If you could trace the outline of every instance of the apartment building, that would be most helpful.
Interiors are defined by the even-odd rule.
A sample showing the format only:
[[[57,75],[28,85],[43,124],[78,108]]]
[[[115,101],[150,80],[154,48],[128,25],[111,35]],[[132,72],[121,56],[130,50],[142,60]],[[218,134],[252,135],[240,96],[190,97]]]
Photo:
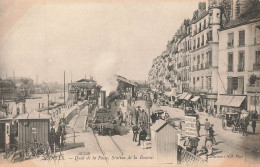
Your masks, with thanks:
[[[218,31],[221,26],[221,10],[218,5],[214,4],[208,6],[208,10],[206,10],[206,3],[199,3],[199,10],[195,11],[193,17],[191,21],[191,34],[190,39],[191,43],[190,58],[190,84],[189,91],[194,95],[200,97],[201,105],[205,108],[211,107],[213,108],[217,99],[218,85],[218,49],[219,39],[218,35]]]
[[[221,112],[222,106],[227,106],[235,110],[239,108],[242,109],[252,110],[256,110],[259,115],[260,107],[259,101],[260,91],[260,3],[258,2],[251,6],[244,15],[233,20],[223,27],[219,33],[219,63],[218,96],[218,110],[220,110]],[[252,75],[256,75],[257,81],[255,85],[250,85],[249,80]]]

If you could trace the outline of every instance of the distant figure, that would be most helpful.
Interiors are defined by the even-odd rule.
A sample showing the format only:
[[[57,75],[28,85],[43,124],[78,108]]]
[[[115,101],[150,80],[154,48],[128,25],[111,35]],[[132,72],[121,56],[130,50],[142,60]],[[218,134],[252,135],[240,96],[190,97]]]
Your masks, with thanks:
[[[144,127],[143,126],[142,130],[139,135],[139,144],[138,145],[142,144],[141,145],[142,150],[144,148],[147,135],[147,133]]]
[[[226,129],[226,120],[224,116],[222,119],[222,127],[225,131]]]
[[[207,156],[208,156],[212,155],[213,151],[213,143],[211,137],[207,136],[206,136],[205,140],[205,144],[206,152]]]
[[[253,134],[255,134],[256,122],[255,118],[253,118],[252,122]]]
[[[157,118],[156,114],[153,112],[151,116],[152,123],[155,123]]]
[[[210,125],[211,125],[209,121],[208,122],[208,118],[206,118],[205,126],[206,134],[210,133],[209,132]]]
[[[198,118],[196,121],[196,124],[197,136],[200,137],[200,125],[201,127],[200,122]]]
[[[137,124],[136,124],[132,127],[133,133],[133,141],[136,142],[137,142],[138,129],[139,129]]]

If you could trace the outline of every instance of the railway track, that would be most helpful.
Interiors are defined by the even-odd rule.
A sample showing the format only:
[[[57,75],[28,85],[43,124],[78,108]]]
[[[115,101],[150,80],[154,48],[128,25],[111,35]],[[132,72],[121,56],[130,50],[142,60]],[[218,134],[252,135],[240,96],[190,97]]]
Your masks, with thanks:
[[[109,161],[108,161],[110,157],[115,156],[120,156],[124,155],[123,151],[121,149],[115,141],[112,136],[101,136],[97,134],[93,131],[93,134],[99,147],[100,151],[101,151],[104,158],[106,161],[108,165],[109,163]]]

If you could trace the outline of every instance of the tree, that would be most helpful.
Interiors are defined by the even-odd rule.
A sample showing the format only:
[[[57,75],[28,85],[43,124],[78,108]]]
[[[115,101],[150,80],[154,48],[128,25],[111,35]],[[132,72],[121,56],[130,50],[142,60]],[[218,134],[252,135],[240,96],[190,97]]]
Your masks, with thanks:
[[[256,82],[257,78],[255,74],[252,74],[249,79],[249,81],[250,85],[254,85]]]

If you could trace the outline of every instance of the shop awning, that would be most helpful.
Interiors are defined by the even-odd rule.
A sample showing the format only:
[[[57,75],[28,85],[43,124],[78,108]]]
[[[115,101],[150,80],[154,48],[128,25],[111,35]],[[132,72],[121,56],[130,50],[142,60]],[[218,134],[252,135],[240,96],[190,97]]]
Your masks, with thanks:
[[[240,107],[243,101],[245,100],[246,96],[233,96],[232,100],[227,104],[227,106],[234,107]]]
[[[226,106],[230,103],[234,96],[220,95],[216,103],[217,105],[221,105]]]
[[[189,94],[187,93],[183,93],[182,96],[181,96],[177,99],[183,99]]]
[[[183,95],[181,94],[180,94],[175,97],[178,98]]]
[[[194,102],[195,102],[201,97],[199,96],[195,96],[195,97],[190,100]]]
[[[183,99],[188,100],[190,99],[192,95],[190,94],[189,94]]]

